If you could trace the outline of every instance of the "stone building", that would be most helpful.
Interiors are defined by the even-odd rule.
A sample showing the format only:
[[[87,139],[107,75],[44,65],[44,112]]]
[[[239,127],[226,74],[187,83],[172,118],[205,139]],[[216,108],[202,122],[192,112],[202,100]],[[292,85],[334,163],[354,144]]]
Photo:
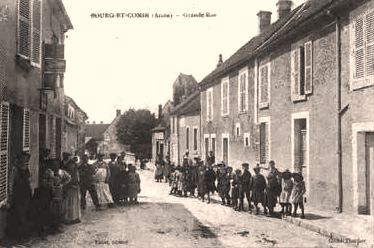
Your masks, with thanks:
[[[200,93],[201,92],[197,91],[183,101],[172,110],[170,117],[170,157],[171,161],[177,165],[182,163],[183,157],[186,151],[189,151],[191,158],[196,155],[200,156],[201,149],[200,148]]]
[[[28,165],[31,173],[31,184],[33,188],[38,187],[39,169],[39,148],[50,148],[52,157],[61,157],[62,145],[62,134],[64,123],[64,83],[63,76],[65,71],[64,46],[65,33],[73,27],[61,0],[51,0],[47,1],[37,0],[1,0],[0,5],[0,95],[1,99],[0,118],[0,226],[0,240],[3,235],[6,224],[6,213],[2,207],[7,203],[9,189],[7,180],[11,167],[14,166],[16,156],[22,151],[30,152],[31,157]]]
[[[355,214],[373,214],[374,196],[372,189],[374,184],[374,94],[374,45],[374,5],[373,1],[335,0],[310,0],[291,10],[292,1],[279,0],[278,5],[278,19],[271,24],[271,12],[259,11],[259,33],[201,81],[201,90],[202,146],[214,136],[218,141],[216,145],[216,156],[220,159],[226,160],[235,168],[241,161],[249,161],[252,168],[256,161],[264,165],[270,160],[275,160],[278,167],[282,170],[302,171],[307,187],[307,204],[325,209],[343,211]]]
[[[65,113],[63,135],[63,151],[73,154],[84,155],[85,135],[85,124],[88,117],[86,113],[81,109],[71,97],[65,95]]]

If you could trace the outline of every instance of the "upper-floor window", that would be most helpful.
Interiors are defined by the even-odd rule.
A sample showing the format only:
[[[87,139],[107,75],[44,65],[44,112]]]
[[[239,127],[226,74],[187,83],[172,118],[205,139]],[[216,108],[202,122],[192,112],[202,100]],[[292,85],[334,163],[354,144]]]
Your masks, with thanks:
[[[239,113],[246,112],[248,109],[248,72],[247,67],[239,72],[238,87],[238,99]]]
[[[359,15],[353,16],[351,18],[351,25],[352,29],[351,34],[351,47],[352,51],[351,56],[351,88],[355,89],[371,85],[374,85],[374,12],[373,8],[368,8],[370,9]]]
[[[18,42],[17,53],[22,57],[29,60],[35,65],[40,65],[41,55],[41,11],[42,4],[41,0],[18,0],[18,38],[17,36]]]
[[[235,128],[235,133],[236,137],[239,137],[241,134],[241,130],[240,126],[241,128],[240,123],[236,123]]]
[[[313,49],[312,42],[310,41],[302,45],[297,47],[298,48],[292,50],[291,55],[291,97],[292,101],[296,101],[305,100],[307,95],[311,94],[313,89],[313,80],[312,76],[313,70]]]
[[[207,121],[209,121],[213,120],[213,88],[211,88],[206,91],[207,99]]]
[[[198,130],[199,129],[195,128],[193,130],[193,149],[195,152],[198,148]]]
[[[221,112],[222,116],[225,116],[229,114],[229,78],[226,78],[222,80],[221,87]]]
[[[270,63],[268,63],[261,66],[260,65],[259,72],[259,108],[265,108],[269,107],[270,99]]]
[[[189,150],[189,127],[186,127],[186,150]]]

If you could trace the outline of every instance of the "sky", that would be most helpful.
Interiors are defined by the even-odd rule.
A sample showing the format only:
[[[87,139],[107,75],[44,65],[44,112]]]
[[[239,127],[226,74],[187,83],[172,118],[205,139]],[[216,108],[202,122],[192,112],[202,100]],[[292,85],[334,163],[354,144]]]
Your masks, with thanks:
[[[195,78],[199,82],[216,67],[220,53],[225,60],[258,33],[258,24],[257,13],[261,10],[272,11],[272,22],[278,18],[276,10],[276,0],[118,0],[62,0],[74,27],[66,33],[65,46],[65,57],[67,61],[67,67],[65,75],[65,93],[73,98],[76,102],[89,116],[89,121],[109,123],[114,119],[117,108],[124,111],[130,108],[146,108],[156,113],[158,104],[164,104],[167,100],[172,99],[172,85],[179,73],[192,74]],[[150,18],[131,18],[127,17],[109,18],[91,17],[103,13],[113,14],[122,13],[148,13]],[[208,12],[215,15],[214,17],[183,17],[183,14],[195,14]],[[156,18],[151,16],[155,14],[173,15],[171,18]],[[294,8],[305,0],[294,0]]]

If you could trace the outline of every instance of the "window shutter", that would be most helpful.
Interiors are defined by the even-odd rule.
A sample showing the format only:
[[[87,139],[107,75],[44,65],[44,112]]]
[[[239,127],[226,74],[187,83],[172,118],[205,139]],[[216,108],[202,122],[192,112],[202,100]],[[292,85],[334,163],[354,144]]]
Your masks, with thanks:
[[[312,69],[313,65],[313,48],[312,43],[311,41],[304,44],[304,49],[305,57],[304,55],[305,62],[305,66],[304,77],[305,75],[304,85],[305,89],[304,90],[305,94],[312,94],[313,88],[313,73]]]
[[[266,163],[266,142],[267,138],[266,131],[266,123],[261,123],[260,126],[260,163],[262,164]]]
[[[363,17],[358,17],[355,21],[354,19],[353,28],[353,58],[354,62],[353,64],[354,66],[353,71],[354,71],[353,75],[353,79],[357,80],[358,79],[362,79],[364,76],[364,21]]]
[[[300,50],[298,49],[296,49],[291,52],[291,98],[295,101],[300,94]]]
[[[9,142],[9,104],[2,102],[0,108],[0,206],[6,204],[8,195],[8,186],[9,154],[8,152],[9,148],[8,146]]]
[[[34,0],[33,3],[33,17],[32,22],[33,20],[32,37],[32,60],[33,62],[38,64],[40,63],[41,49],[41,0]]]
[[[268,65],[266,65],[262,67],[260,71],[260,103],[268,103],[269,99],[269,93],[268,95],[269,90],[268,87],[269,87],[268,83],[269,78]]]
[[[26,57],[30,57],[30,49],[31,41],[30,43],[31,21],[30,4],[31,0],[19,0],[18,13],[18,54]]]
[[[49,128],[50,144],[50,157],[52,158],[56,158],[56,121],[53,115],[50,116],[49,124]]]
[[[30,151],[30,110],[28,109],[24,109],[23,122],[23,151]]]
[[[370,11],[366,16],[365,21],[365,26],[366,46],[366,63],[365,76],[370,76],[374,75],[374,11]]]

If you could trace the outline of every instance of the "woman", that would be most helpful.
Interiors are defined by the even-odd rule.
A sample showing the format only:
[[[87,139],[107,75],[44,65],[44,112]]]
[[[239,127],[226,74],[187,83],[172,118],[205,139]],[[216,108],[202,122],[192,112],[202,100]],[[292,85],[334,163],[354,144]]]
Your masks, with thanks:
[[[29,222],[28,220],[31,203],[32,193],[30,182],[30,172],[27,166],[27,162],[31,156],[27,153],[23,152],[17,156],[16,164],[13,167],[10,177],[10,207],[9,220],[8,233],[9,237],[17,239],[21,239],[25,238],[28,234],[29,228]]]
[[[75,159],[74,160],[69,157],[63,168],[71,177],[71,181],[64,187],[64,220],[65,224],[72,224],[79,223],[81,217],[80,198],[79,177],[78,166]]]
[[[103,159],[99,157],[101,160],[98,161],[100,163],[96,163],[97,165],[97,170],[94,176],[96,183],[95,183],[97,191],[99,206],[98,210],[100,210],[106,207],[106,206],[110,206],[113,204],[113,200],[111,194],[110,195],[109,185],[107,184],[108,180],[108,169],[106,163],[102,161],[102,160]]]

